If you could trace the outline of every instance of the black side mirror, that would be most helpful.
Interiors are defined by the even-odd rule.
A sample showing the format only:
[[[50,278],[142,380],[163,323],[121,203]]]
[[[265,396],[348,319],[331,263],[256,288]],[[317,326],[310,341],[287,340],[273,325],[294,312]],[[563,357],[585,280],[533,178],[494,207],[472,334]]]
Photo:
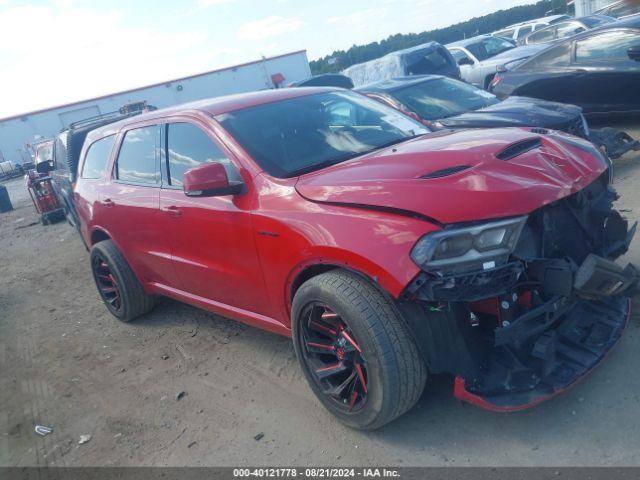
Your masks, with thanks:
[[[36,169],[37,173],[42,174],[48,173],[54,170],[53,164],[47,161],[43,161],[45,162],[41,162],[36,165]]]
[[[628,57],[633,60],[638,61],[640,61],[640,45],[636,45],[638,46],[631,46],[627,51]]]
[[[457,62],[459,66],[468,65],[472,65],[474,64],[473,60],[467,57],[464,57],[460,59]]]

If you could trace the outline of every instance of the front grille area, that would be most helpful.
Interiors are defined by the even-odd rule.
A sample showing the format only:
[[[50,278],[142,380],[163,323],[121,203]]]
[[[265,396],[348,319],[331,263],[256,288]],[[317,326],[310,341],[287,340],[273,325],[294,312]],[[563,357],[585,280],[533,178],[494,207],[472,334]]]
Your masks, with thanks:
[[[523,262],[515,261],[487,270],[480,270],[462,274],[458,273],[447,274],[440,276],[428,275],[424,273],[417,278],[408,288],[409,291],[419,289],[419,299],[427,301],[438,301],[453,302],[464,301],[469,302],[499,296],[513,289],[524,270]]]

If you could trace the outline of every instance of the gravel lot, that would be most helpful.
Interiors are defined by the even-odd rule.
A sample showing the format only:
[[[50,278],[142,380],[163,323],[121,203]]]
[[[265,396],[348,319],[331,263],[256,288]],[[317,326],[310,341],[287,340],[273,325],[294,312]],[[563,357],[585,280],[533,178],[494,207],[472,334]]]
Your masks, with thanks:
[[[324,411],[307,386],[297,365],[290,340],[164,299],[151,314],[132,324],[122,324],[110,316],[102,304],[90,275],[88,255],[75,231],[65,223],[47,227],[40,225],[25,190],[23,179],[6,182],[16,210],[0,216],[0,465],[106,466],[111,465],[358,465],[437,466],[500,465],[519,466],[640,465],[640,317],[636,312],[619,346],[593,375],[564,395],[531,410],[512,414],[494,414],[452,399],[452,378],[445,376],[431,377],[422,399],[411,412],[379,431],[365,434],[345,428]],[[616,185],[622,197],[617,206],[635,221],[640,211],[640,151],[617,162]],[[640,264],[640,236],[636,238],[626,259]],[[43,438],[33,432],[35,424],[53,427],[53,433]],[[80,435],[92,435],[86,444],[78,445]]]

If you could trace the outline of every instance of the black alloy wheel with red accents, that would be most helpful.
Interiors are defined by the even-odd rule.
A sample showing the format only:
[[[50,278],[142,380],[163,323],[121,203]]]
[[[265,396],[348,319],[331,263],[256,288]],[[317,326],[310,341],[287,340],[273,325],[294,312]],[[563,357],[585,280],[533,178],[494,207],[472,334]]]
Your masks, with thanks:
[[[94,244],[91,249],[91,266],[93,275],[98,291],[108,310],[121,321],[128,322],[146,313],[153,308],[154,298],[145,292],[140,282],[122,254],[111,240],[107,239]]]
[[[393,299],[367,278],[349,271],[337,269],[313,277],[302,284],[295,293],[292,304],[292,331],[295,351],[309,385],[322,404],[343,423],[354,428],[371,430],[382,426],[409,410],[418,400],[424,388],[427,374],[426,367],[413,338]]]
[[[362,408],[367,399],[366,362],[362,350],[355,339],[354,335],[342,318],[325,305],[313,302],[302,312],[302,324],[300,329],[302,348],[302,354],[310,368],[313,379],[326,396],[335,402],[337,407],[349,412]]]
[[[121,293],[117,281],[113,275],[108,264],[106,262],[100,255],[96,255],[92,260],[92,266],[95,273],[96,283],[100,294],[103,300],[110,310],[118,311],[122,305]]]

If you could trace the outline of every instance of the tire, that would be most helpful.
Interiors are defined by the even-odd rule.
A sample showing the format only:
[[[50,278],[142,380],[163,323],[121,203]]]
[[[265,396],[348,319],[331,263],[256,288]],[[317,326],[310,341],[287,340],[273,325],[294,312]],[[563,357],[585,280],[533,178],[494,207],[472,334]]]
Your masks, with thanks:
[[[295,351],[309,385],[323,405],[343,423],[350,427],[363,430],[371,430],[379,428],[395,419],[413,407],[423,392],[427,376],[427,369],[407,325],[393,301],[366,278],[346,270],[333,270],[312,278],[303,284],[296,293],[292,305],[292,326]],[[348,409],[345,399],[335,397],[335,390],[327,386],[328,379],[319,379],[319,372],[329,368],[318,368],[318,358],[329,358],[328,354],[311,352],[318,343],[309,341],[309,336],[323,335],[314,319],[318,315],[313,310],[319,304],[324,310],[320,317],[320,323],[324,322],[325,315],[333,315],[331,329],[340,331],[345,328],[359,350],[352,349],[354,355],[363,357],[352,361],[354,365],[360,361],[366,367],[366,376],[358,373],[362,378],[359,385],[354,379]],[[331,334],[326,334],[326,339],[322,343],[330,343]],[[331,355],[335,355],[337,344],[333,343]],[[356,401],[360,397],[359,408],[353,398],[355,390]],[[339,320],[345,325],[333,328]],[[342,379],[338,378],[334,383],[342,385]],[[344,362],[339,356],[337,364]]]
[[[153,296],[146,294],[138,279],[122,254],[111,240],[105,240],[95,244],[91,249],[90,257],[93,276],[99,293],[107,308],[115,317],[124,322],[128,322],[150,311],[154,305],[154,300]]]

